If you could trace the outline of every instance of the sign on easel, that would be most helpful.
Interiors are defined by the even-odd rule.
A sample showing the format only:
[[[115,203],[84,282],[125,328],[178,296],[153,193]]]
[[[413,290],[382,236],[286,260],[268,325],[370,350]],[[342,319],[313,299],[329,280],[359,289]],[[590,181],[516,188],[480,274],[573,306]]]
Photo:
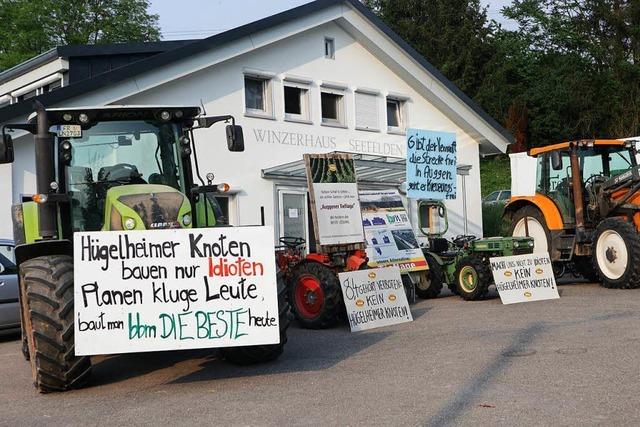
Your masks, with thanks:
[[[343,250],[364,249],[364,236],[354,161],[351,155],[343,153],[330,153],[326,154],[304,154],[310,198],[312,217],[316,239],[319,246],[318,251],[322,252],[330,246],[341,245]],[[347,248],[342,245],[352,245]]]
[[[549,255],[545,253],[520,255],[490,258],[491,269],[496,286],[503,304],[537,301],[551,299],[559,299],[559,295]]]
[[[353,332],[413,321],[398,267],[382,268],[339,273],[339,278],[351,331]]]

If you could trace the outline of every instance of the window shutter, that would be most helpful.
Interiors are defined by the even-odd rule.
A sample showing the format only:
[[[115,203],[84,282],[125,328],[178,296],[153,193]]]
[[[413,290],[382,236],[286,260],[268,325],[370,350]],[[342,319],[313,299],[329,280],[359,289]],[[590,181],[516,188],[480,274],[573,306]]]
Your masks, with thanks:
[[[379,122],[378,99],[377,95],[355,92],[356,128],[379,130]]]

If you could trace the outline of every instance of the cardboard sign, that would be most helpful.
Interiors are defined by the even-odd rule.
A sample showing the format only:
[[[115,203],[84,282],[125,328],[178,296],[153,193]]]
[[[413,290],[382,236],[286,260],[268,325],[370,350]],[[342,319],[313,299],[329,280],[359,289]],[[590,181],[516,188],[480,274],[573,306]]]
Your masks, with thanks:
[[[376,269],[339,273],[339,277],[351,331],[354,332],[412,321],[412,317],[407,300],[399,270],[396,266]]]
[[[456,182],[457,154],[456,133],[440,132],[417,129],[408,129],[407,134],[407,162],[406,166],[407,198],[443,200],[456,198]]]
[[[278,306],[273,234],[272,227],[247,227],[184,229],[126,232],[92,232],[74,233],[75,349],[77,355],[88,355],[133,352],[272,344],[279,343]]]
[[[491,258],[490,262],[494,280],[503,304],[508,304],[553,299],[558,299],[559,296],[548,252],[541,254],[531,254]]]
[[[425,270],[429,268],[416,238],[400,195],[397,190],[382,190],[378,191],[359,191],[366,245],[366,252],[369,259],[368,265],[373,268],[397,265],[402,273]]]
[[[318,244],[322,246],[351,244],[364,242],[364,238],[356,178],[355,166],[351,155],[340,153],[304,155],[306,167],[307,177],[312,204],[312,215]]]

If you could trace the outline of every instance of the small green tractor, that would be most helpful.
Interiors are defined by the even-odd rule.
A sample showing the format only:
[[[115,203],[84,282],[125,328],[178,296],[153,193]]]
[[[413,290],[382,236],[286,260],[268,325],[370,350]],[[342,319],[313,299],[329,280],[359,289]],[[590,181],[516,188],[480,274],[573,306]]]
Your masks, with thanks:
[[[16,246],[15,253],[19,270],[24,356],[30,360],[35,386],[41,392],[62,391],[82,385],[90,377],[91,363],[89,356],[76,356],[74,348],[73,234],[84,231],[125,231],[171,229],[221,226],[221,209],[216,199],[227,185],[212,185],[213,175],[207,174],[207,185],[200,176],[193,132],[220,122],[231,122],[226,128],[228,150],[244,151],[243,131],[232,116],[204,117],[198,107],[135,107],[113,106],[94,108],[48,109],[36,101],[36,111],[27,123],[4,125],[0,142],[0,164],[14,161],[13,138],[9,132],[25,131],[34,135],[37,193],[12,207]],[[282,353],[289,319],[286,289],[279,273],[278,290],[280,344],[232,347],[221,349],[222,355],[233,363],[243,364],[273,360]],[[201,184],[194,183],[194,171]]]
[[[493,282],[489,259],[495,257],[516,255],[532,253],[534,244],[532,237],[496,237],[479,239],[474,236],[466,235],[459,235],[450,241],[442,236],[448,231],[448,220],[446,207],[441,201],[423,200],[419,202],[419,228],[422,234],[428,237],[428,246],[422,249],[429,267],[428,271],[417,275],[416,286],[416,294],[422,299],[433,298],[439,295],[445,283],[451,292],[469,301],[482,299],[487,293],[489,287]]]

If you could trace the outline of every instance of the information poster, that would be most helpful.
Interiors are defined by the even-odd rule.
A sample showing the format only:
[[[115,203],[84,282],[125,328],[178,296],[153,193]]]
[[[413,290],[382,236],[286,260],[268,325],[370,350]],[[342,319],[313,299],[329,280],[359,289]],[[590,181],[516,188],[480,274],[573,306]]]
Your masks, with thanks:
[[[399,269],[394,266],[385,268],[339,273],[343,297],[351,330],[353,332],[413,321],[404,289]]]
[[[305,162],[307,169],[307,177],[311,197],[313,201],[314,225],[319,245],[340,245],[358,243],[362,243],[364,239],[356,178],[355,166],[352,158],[349,154],[335,153],[305,155]]]
[[[427,263],[410,224],[409,217],[405,209],[400,195],[397,190],[379,190],[374,191],[359,191],[362,213],[362,221],[365,235],[366,249],[370,267],[381,267],[397,265],[402,273],[424,270],[428,269]]]
[[[278,306],[273,234],[272,227],[238,227],[226,228],[139,231],[133,232],[90,232],[74,234],[75,351],[77,355],[88,355],[199,348],[275,344],[279,343]]]
[[[431,131],[418,129],[407,129],[407,157],[406,170],[407,194],[408,198],[421,199],[448,200],[456,198],[456,188],[457,146],[455,133]]]
[[[548,253],[542,253],[490,258],[490,262],[493,276],[496,286],[503,304],[508,304],[553,299],[558,299],[559,295],[556,284],[550,259]]]

